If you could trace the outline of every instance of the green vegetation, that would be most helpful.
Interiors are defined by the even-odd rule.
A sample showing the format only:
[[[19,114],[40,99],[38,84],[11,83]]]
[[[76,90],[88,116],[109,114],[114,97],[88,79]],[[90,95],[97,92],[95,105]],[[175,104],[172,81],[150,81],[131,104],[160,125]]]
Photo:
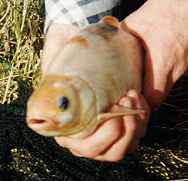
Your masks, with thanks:
[[[36,87],[40,79],[40,55],[42,50],[43,38],[43,33],[44,11],[43,4],[38,0],[0,0],[0,180],[6,181],[88,181],[99,181],[114,180],[121,181],[126,180],[130,181],[159,180],[181,180],[188,179],[188,115],[188,81],[187,76],[181,79],[171,93],[169,97],[159,110],[154,113],[152,117],[152,124],[148,130],[148,132],[137,152],[133,155],[126,156],[124,160],[117,164],[106,163],[102,163],[86,159],[74,157],[66,150],[58,146],[52,139],[42,137],[29,130],[25,124],[25,119],[26,101],[33,88]]]

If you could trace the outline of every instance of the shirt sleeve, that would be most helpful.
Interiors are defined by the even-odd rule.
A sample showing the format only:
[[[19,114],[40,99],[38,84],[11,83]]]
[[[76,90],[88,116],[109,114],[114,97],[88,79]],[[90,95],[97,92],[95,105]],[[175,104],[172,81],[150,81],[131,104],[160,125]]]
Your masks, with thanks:
[[[101,19],[103,17],[107,15],[112,15],[113,11],[113,9],[120,5],[120,0],[45,0],[45,12],[46,16],[45,21],[45,26],[44,30],[46,33],[48,29],[51,24],[54,23],[70,24],[78,26],[78,27],[83,28],[87,26],[88,24],[95,23]]]

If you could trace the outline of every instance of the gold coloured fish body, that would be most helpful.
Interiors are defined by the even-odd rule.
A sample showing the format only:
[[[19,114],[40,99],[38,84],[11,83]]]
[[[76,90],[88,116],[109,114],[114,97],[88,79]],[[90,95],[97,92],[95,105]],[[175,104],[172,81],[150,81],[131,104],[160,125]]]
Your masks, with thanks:
[[[137,38],[128,31],[124,31],[119,28],[119,23],[114,17],[106,17],[100,22],[89,26],[72,38],[53,61],[48,68],[40,86],[39,89],[35,90],[28,102],[27,115],[27,123],[29,127],[41,135],[50,136],[72,135],[80,133],[85,136],[91,133],[101,122],[114,117],[127,115],[128,114],[138,114],[144,111],[140,110],[133,110],[122,108],[117,110],[113,110],[109,113],[106,111],[115,103],[130,89],[136,89],[139,93],[141,90],[142,72],[143,50]]]

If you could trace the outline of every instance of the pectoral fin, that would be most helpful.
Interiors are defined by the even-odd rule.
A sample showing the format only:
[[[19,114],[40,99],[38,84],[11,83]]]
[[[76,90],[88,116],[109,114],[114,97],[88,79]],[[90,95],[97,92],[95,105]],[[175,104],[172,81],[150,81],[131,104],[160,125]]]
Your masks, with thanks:
[[[139,114],[143,113],[141,114],[145,113],[145,110],[141,109],[134,109],[128,108],[121,106],[114,106],[111,110],[110,112],[106,113],[99,114],[97,117],[97,121],[102,122],[106,121],[106,120],[114,118],[121,117],[129,115],[134,115]]]

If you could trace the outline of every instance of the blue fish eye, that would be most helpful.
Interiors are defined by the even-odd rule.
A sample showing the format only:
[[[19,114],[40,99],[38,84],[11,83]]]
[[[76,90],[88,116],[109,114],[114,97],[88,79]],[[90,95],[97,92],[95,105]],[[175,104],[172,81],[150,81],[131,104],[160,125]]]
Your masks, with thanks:
[[[58,103],[58,107],[61,109],[66,110],[68,108],[69,104],[69,99],[67,97],[63,96],[59,98]]]

